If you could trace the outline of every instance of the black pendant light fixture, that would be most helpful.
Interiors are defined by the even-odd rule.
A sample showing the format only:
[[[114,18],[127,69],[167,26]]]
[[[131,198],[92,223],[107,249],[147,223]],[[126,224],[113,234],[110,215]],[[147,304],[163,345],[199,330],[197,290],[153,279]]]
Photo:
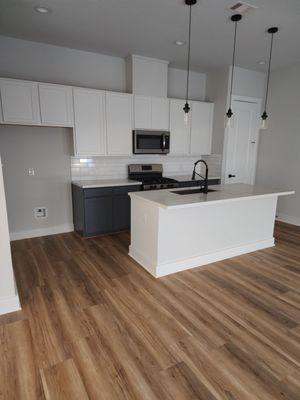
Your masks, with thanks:
[[[185,0],[185,4],[189,6],[189,23],[188,44],[187,65],[187,72],[186,93],[186,102],[183,109],[184,113],[184,120],[187,125],[188,121],[188,115],[190,111],[190,106],[188,101],[189,97],[189,85],[190,65],[190,61],[191,45],[191,41],[192,21],[192,6],[196,4],[198,0]]]
[[[226,127],[230,127],[230,125],[231,119],[233,115],[232,108],[232,98],[233,82],[234,74],[235,62],[236,50],[237,32],[237,28],[238,22],[242,20],[242,15],[240,14],[235,14],[231,16],[231,21],[235,23],[234,34],[233,53],[232,57],[231,78],[230,97],[228,110],[226,114]]]
[[[267,30],[267,31],[271,36],[269,59],[267,77],[266,90],[264,107],[264,111],[261,117],[262,119],[261,129],[267,129],[267,120],[268,116],[267,111],[267,106],[269,90],[270,75],[272,59],[273,45],[274,34],[278,32],[278,27],[272,27]]]

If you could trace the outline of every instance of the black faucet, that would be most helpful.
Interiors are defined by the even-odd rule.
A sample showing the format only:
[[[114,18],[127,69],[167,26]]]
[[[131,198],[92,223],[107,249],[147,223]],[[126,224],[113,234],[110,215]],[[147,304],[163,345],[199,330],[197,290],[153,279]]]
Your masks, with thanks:
[[[205,170],[204,187],[203,192],[206,193],[208,193],[208,167],[207,162],[201,159],[194,163],[194,167],[192,176],[192,180],[195,180],[195,176],[196,174],[200,176],[196,171],[196,167],[198,163],[203,163],[205,166],[206,172]]]

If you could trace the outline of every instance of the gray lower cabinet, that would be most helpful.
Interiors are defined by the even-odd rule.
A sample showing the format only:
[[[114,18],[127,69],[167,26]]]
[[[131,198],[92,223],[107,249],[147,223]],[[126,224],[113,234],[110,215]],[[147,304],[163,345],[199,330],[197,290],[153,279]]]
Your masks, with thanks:
[[[72,184],[73,214],[74,226],[75,230],[83,236],[91,236],[99,234],[115,232],[130,229],[130,198],[128,193],[141,190],[141,185],[135,185],[118,187],[98,188],[84,189]]]

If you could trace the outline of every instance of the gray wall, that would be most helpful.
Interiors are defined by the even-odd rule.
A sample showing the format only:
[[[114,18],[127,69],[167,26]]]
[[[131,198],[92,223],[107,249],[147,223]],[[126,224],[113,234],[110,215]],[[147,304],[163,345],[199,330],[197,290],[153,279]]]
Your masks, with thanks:
[[[9,226],[11,234],[15,234],[19,232],[53,228],[60,230],[65,230],[72,225],[71,198],[70,183],[71,179],[70,164],[71,144],[72,146],[71,130],[64,128],[48,128],[0,125],[0,152],[2,159],[4,180],[7,204]],[[48,210],[48,218],[44,220],[36,220],[33,215],[33,207],[46,206]],[[35,176],[28,176],[28,168],[35,168]]]
[[[257,183],[270,185],[284,189],[296,189],[296,195],[279,198],[278,213],[284,220],[300,225],[300,114],[299,109],[300,77],[300,64],[293,67],[272,72],[271,79],[269,108],[269,129],[265,131],[261,131],[258,159],[257,174]]]

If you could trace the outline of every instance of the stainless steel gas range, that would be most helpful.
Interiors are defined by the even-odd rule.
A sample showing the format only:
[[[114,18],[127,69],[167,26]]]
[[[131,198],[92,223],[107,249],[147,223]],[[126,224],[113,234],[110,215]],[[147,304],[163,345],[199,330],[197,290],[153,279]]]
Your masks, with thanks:
[[[128,178],[132,180],[142,181],[142,190],[154,190],[171,188],[175,188],[179,187],[179,183],[175,180],[170,178],[163,177],[163,168],[162,164],[129,164],[128,167]]]

